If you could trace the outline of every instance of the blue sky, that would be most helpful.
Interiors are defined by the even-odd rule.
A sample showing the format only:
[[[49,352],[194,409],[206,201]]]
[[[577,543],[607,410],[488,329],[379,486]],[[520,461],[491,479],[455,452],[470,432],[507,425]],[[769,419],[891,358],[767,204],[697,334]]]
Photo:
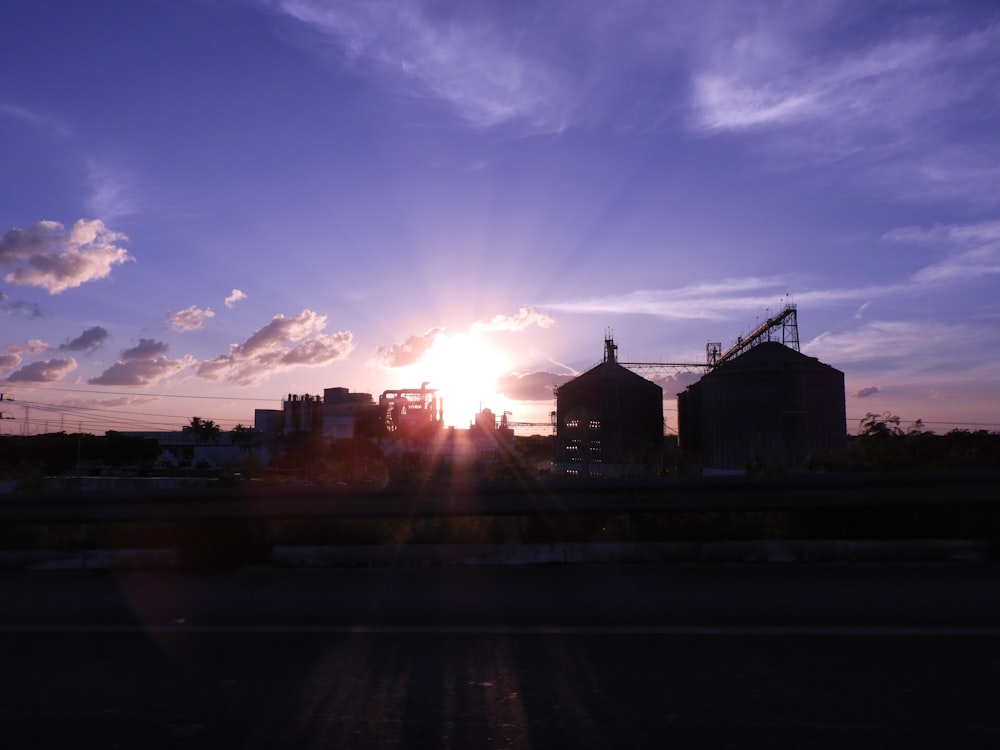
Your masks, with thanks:
[[[514,421],[544,422],[553,406],[551,387],[601,361],[605,332],[612,331],[624,361],[701,362],[707,341],[730,343],[789,300],[797,305],[801,350],[845,372],[849,429],[868,412],[888,411],[936,430],[1000,427],[1000,7],[991,2],[693,1],[465,2],[273,0],[164,0],[75,3],[34,0],[3,4],[0,58],[0,381],[5,395],[3,431],[177,429],[196,415],[229,426],[252,423],[254,408],[277,408],[282,397],[338,386],[374,393],[428,382],[444,391],[446,419],[463,427],[479,405],[510,410]],[[668,431],[676,430],[675,395],[693,376],[663,377]]]

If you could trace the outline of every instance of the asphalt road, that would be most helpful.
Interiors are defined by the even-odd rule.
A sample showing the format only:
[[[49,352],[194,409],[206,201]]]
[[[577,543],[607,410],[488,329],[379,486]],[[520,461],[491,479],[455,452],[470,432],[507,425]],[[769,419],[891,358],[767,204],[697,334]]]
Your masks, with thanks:
[[[718,565],[643,567],[398,568],[311,570],[247,570],[216,576],[68,573],[0,573],[0,742],[4,748],[39,747],[165,748],[384,747],[649,748],[680,747],[1000,747],[1000,565],[954,564]]]

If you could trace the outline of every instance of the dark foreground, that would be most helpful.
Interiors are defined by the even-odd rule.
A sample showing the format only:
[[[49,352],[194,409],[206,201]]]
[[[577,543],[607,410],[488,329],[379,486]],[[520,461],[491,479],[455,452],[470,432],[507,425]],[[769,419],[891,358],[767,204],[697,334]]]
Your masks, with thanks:
[[[169,748],[378,747],[656,748],[673,747],[1000,747],[1000,565],[944,564],[369,569],[305,571],[246,570],[219,576],[0,574],[0,742],[4,748],[39,747]]]

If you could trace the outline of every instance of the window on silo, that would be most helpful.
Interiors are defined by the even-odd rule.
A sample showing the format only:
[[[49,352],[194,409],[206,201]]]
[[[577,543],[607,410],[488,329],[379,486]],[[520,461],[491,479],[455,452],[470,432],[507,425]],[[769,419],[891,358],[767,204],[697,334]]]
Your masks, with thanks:
[[[595,430],[600,429],[601,424],[599,420],[589,420],[589,430]]]

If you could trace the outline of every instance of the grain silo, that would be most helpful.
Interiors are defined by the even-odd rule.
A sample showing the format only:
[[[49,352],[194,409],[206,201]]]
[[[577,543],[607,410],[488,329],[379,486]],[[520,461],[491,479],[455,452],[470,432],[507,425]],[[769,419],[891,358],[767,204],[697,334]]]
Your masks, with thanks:
[[[683,459],[689,467],[701,467],[706,471],[784,470],[797,468],[838,453],[846,443],[844,373],[776,341],[763,341],[716,366],[697,382],[678,395],[679,432]]]
[[[605,342],[605,360],[557,389],[556,467],[562,473],[584,476],[639,476],[658,473],[662,461],[663,439],[663,413],[662,388],[619,364],[616,357],[617,347],[609,337]]]

